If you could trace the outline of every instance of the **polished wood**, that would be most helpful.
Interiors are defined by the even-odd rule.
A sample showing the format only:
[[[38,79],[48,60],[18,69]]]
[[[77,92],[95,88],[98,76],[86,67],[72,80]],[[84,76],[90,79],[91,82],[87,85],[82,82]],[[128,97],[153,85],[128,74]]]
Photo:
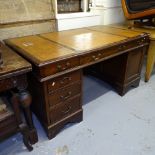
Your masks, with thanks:
[[[151,74],[152,73],[155,62],[155,33],[154,29],[148,28],[142,28],[133,26],[133,27],[130,28],[130,30],[132,30],[134,32],[144,32],[149,34],[150,39],[150,43],[149,48],[147,54],[146,72],[145,73],[145,81],[148,82],[150,78]],[[127,24],[125,23],[119,23],[121,24],[116,24],[110,25],[110,27],[117,28],[123,30],[121,29],[125,30],[128,30],[129,28]]]
[[[20,38],[12,39],[7,40],[7,42],[9,42],[10,46],[12,43],[12,45],[16,44],[17,51],[20,51],[20,54],[24,55],[24,57],[28,59],[31,63],[32,60],[35,64],[36,65],[40,66],[45,64],[58,58],[62,58],[65,56],[67,56],[75,53],[75,52],[71,50],[59,45],[60,44],[55,43],[51,43],[51,42],[40,37],[36,35],[34,36],[29,36]]]
[[[148,52],[147,57],[146,74],[145,72],[145,82],[148,82],[152,73],[155,62],[155,40],[151,40]]]
[[[80,81],[80,77],[81,79],[79,71],[74,71],[76,72],[72,72],[65,75],[65,76],[63,75],[59,77],[53,78],[47,82],[48,92],[50,94],[56,90],[57,89],[61,87],[63,87],[67,85],[75,82],[76,81]]]
[[[48,137],[50,139],[56,136],[56,135],[64,126],[65,125],[70,122],[78,122],[82,121],[82,99],[82,73],[79,69],[78,71],[74,71],[56,78],[50,78],[50,79],[43,82],[41,82],[32,74],[29,78],[30,91],[33,97],[33,101],[32,108],[35,113],[39,119],[40,119],[42,124],[44,127]],[[78,101],[77,99],[73,98],[78,98]],[[57,111],[57,113],[55,112],[53,111]],[[76,78],[74,77],[77,76]],[[71,80],[73,79],[74,81]],[[59,85],[60,87],[57,86]]]
[[[90,74],[106,81],[114,87],[121,96],[122,96],[132,87],[137,87],[139,84],[140,80],[140,76],[142,64],[143,57],[144,53],[146,50],[145,48],[140,48],[136,53],[136,50],[130,51],[132,52],[122,54],[121,56],[117,56],[113,58],[99,63],[93,66],[88,67],[85,71],[88,74]]]
[[[13,110],[12,114],[7,117],[3,117],[3,119],[1,123],[0,121],[1,126],[0,133],[4,133],[0,135],[0,139],[2,140],[12,134],[17,132],[21,132],[23,135],[23,139],[24,143],[29,150],[33,150],[31,144],[35,144],[38,140],[37,133],[35,128],[33,124],[31,113],[29,108],[31,103],[31,97],[27,90],[26,89],[28,84],[27,83],[26,74],[32,70],[31,64],[29,63],[20,56],[7,47],[5,45],[1,44],[1,49],[3,57],[3,64],[1,68],[0,69],[0,94],[5,92],[8,91],[13,93],[11,99],[11,101],[13,106]],[[19,112],[19,105],[24,111],[26,121],[25,125],[21,120]],[[15,88],[16,89],[18,94],[17,96],[14,92],[13,94]],[[8,129],[5,131],[6,127]],[[14,120],[13,119],[18,121],[12,121]],[[6,120],[6,123],[2,123],[5,122]],[[11,127],[15,126],[14,127],[14,128]]]
[[[135,31],[133,31],[129,29],[118,29],[114,27],[106,26],[100,25],[102,26],[95,26],[88,28],[91,30],[93,30],[106,33],[115,35],[120,36],[131,38],[132,37],[137,37],[135,36],[140,35],[141,31],[140,33]]]
[[[68,48],[72,49],[76,51],[76,53],[84,53],[84,52],[99,48],[101,48],[109,44],[113,44],[112,43],[121,41],[125,39],[125,37],[123,36],[114,35],[105,33],[102,33],[95,31],[90,30],[86,28],[84,29],[80,29],[65,31],[57,32],[53,33],[49,33],[40,35],[41,37],[46,38],[49,40],[56,42]]]
[[[80,95],[78,96],[77,94],[77,96],[72,98],[67,101],[64,100],[62,104],[61,102],[61,104],[56,106],[50,110],[50,122],[53,124],[57,122],[62,120],[64,118],[68,116],[69,116],[75,112],[76,112],[81,108],[81,104]],[[74,103],[74,107],[73,105]]]
[[[53,106],[57,104],[61,103],[70,98],[71,98],[80,93],[81,84],[82,83],[78,82],[76,83],[75,83],[72,85],[67,86],[60,90],[58,90],[52,93],[50,91],[49,96],[49,102],[50,106]],[[54,104],[53,102],[54,100]]]
[[[142,10],[131,10],[129,4],[128,5],[127,0],[121,0],[122,2],[122,7],[126,18],[130,20],[136,19],[149,17],[154,16],[155,16],[155,6],[153,7],[154,6],[150,4],[148,8]],[[145,3],[149,4],[147,3],[149,3],[148,1],[144,3],[143,1],[138,1],[136,2],[135,0],[132,0],[132,4],[133,3],[132,6],[134,5],[135,9],[136,9],[136,3],[138,3],[139,8],[140,6],[141,5],[145,5],[142,7],[146,7]],[[155,4],[153,1],[152,2]]]
[[[102,77],[111,78],[111,83],[116,89],[120,95],[124,95],[132,86],[138,86],[140,78],[140,74],[143,55],[149,43],[149,38],[147,34],[139,32],[134,32],[126,30],[122,30],[105,26],[97,26],[95,27],[91,27],[79,29],[57,32],[25,37],[6,40],[5,43],[8,45],[31,62],[33,70],[29,77],[29,89],[33,97],[33,101],[32,108],[35,113],[43,125],[45,129],[49,139],[53,138],[64,126],[66,124],[70,122],[78,122],[82,120],[82,80],[82,69],[99,63],[102,68],[106,66],[107,70],[99,70],[98,73],[103,75]],[[112,67],[119,60],[116,70]],[[113,63],[103,63],[106,61],[111,59]]]
[[[126,23],[118,23],[116,24],[112,24],[108,26],[112,28],[118,29],[118,32],[120,30],[124,30],[128,31],[129,30],[132,34],[132,32],[135,33],[135,32],[142,33],[148,33],[151,40],[155,40],[155,30],[152,28],[148,28],[138,27],[132,26],[134,27],[128,27],[128,24]]]

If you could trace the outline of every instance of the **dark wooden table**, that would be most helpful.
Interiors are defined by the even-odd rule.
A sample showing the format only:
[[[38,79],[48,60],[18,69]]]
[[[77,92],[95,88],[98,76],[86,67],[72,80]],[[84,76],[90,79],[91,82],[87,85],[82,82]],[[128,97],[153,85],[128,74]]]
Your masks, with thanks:
[[[6,114],[0,115],[0,140],[4,139],[10,135],[17,132],[21,132],[23,134],[23,138],[25,145],[29,148],[27,149],[32,150],[31,144],[35,144],[38,140],[37,133],[32,120],[32,116],[29,106],[30,108],[31,100],[31,96],[27,90],[26,90],[28,85],[27,82],[27,76],[26,74],[32,70],[31,64],[29,63],[20,56],[7,47],[1,43],[0,44],[0,49],[2,56],[3,63],[1,63],[0,68],[0,95],[5,92],[9,92],[8,91],[12,93],[11,104],[12,102],[13,111],[12,113],[8,113]],[[26,121],[27,124],[24,124],[22,120],[20,115],[20,111],[19,106],[23,109]],[[14,89],[15,91],[17,93],[14,93]]]
[[[141,68],[142,66],[143,56],[149,45],[149,38],[147,34],[128,30],[123,30],[106,26],[97,26],[95,27],[91,27],[79,29],[57,32],[25,37],[6,40],[6,44],[8,45],[24,57],[32,64],[33,71],[29,78],[29,85],[34,100],[32,106],[35,113],[43,125],[49,138],[53,138],[64,126],[66,123],[73,122],[79,122],[83,119],[82,102],[82,81],[83,69],[86,68],[89,73],[106,80],[111,83],[120,95],[124,95],[131,87],[135,87],[139,85]]]

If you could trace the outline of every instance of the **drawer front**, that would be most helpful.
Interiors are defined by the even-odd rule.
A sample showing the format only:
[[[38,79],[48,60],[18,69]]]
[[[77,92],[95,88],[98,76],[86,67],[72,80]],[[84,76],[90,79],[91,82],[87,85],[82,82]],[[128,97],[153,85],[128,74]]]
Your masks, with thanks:
[[[126,82],[129,82],[133,80],[138,77],[140,77],[141,70],[143,59],[144,54],[143,50],[144,51],[142,47],[141,49],[137,50],[139,51],[135,50],[129,53],[128,57],[128,61],[126,75]]]
[[[16,124],[16,119],[14,114],[10,114],[10,116],[6,116],[6,118],[2,120],[0,120],[0,130],[5,127],[6,127],[10,124]]]
[[[50,94],[54,92],[56,90],[60,88],[70,84],[74,82],[81,81],[81,71],[74,71],[76,72],[72,72],[59,77],[53,79],[48,81],[47,84],[48,93]]]
[[[81,84],[82,83],[78,82],[77,83],[70,85],[61,89],[56,91],[53,93],[49,95],[49,105],[52,106],[56,105],[57,104],[65,101],[76,95],[80,94],[81,92]]]
[[[129,41],[131,42],[126,42],[118,46],[117,47],[117,51],[119,52],[120,51],[124,51],[129,49],[132,48],[143,45],[146,43],[150,43],[149,42],[148,38],[142,37],[143,38],[139,38],[135,40]]]
[[[82,108],[81,103],[81,98],[82,97],[78,96],[74,98],[72,98],[72,99],[65,102],[62,103],[64,104],[60,104],[56,106],[52,109],[51,108],[50,115],[50,122],[53,123],[54,123],[61,120],[77,111],[81,109]]]
[[[90,54],[88,54],[84,56],[82,56],[80,60],[80,64],[83,65],[89,63],[95,62],[101,59],[102,59],[102,53],[104,52],[100,51],[102,52],[94,52]]]
[[[142,38],[129,42],[126,43],[126,42],[120,45],[115,46],[111,47],[108,48],[103,50],[87,54],[86,55],[81,57],[80,60],[80,64],[83,65],[88,63],[92,63],[100,60],[104,58],[108,58],[109,56],[113,57],[112,56],[120,53],[120,54],[124,51],[138,46],[143,45],[143,44],[149,42],[145,39],[147,38]]]
[[[47,65],[43,67],[42,68],[40,72],[42,78],[43,77],[44,77],[52,75],[57,73],[62,72],[69,69],[79,66],[79,58],[77,57],[73,57],[75,58],[66,59],[68,60],[63,60]]]
[[[11,115],[5,118],[5,119],[0,121],[0,140],[1,140],[10,134],[12,134],[12,133],[17,131],[18,127],[18,125],[16,121],[15,115]]]
[[[9,89],[13,88],[17,86],[18,79],[15,77],[11,77],[13,78],[3,79],[5,80],[0,80],[0,88],[1,88],[0,92],[5,91]]]

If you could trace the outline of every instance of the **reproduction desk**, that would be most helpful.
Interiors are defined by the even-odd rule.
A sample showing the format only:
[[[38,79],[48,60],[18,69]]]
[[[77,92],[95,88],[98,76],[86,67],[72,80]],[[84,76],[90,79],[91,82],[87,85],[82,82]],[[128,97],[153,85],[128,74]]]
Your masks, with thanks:
[[[128,30],[121,30],[116,28],[112,28],[104,26],[97,26],[93,27],[90,27],[72,30],[44,34],[17,38],[7,40],[4,42],[29,61],[32,65],[33,71],[29,77],[29,90],[31,91],[33,98],[32,108],[35,113],[43,125],[45,129],[49,139],[53,138],[64,126],[66,124],[70,122],[81,122],[83,117],[82,104],[82,82],[83,68],[96,65],[90,70],[98,75],[102,74],[101,78],[106,79],[114,86],[120,95],[124,95],[130,87],[139,85],[140,75],[144,53],[147,49],[149,44],[149,38],[147,34]]]
[[[23,139],[24,143],[30,151],[31,150],[32,150],[31,144],[35,144],[38,140],[37,133],[35,128],[33,124],[31,112],[29,106],[30,108],[31,101],[31,97],[27,90],[27,81],[26,74],[32,70],[32,68],[31,64],[7,47],[0,42],[0,52],[2,57],[3,63],[0,64],[0,98],[3,93],[6,92],[11,92],[12,96],[11,98],[12,108],[7,108],[8,110],[0,115],[0,141],[17,132],[21,132],[23,135]],[[21,118],[20,109],[21,106],[24,112],[26,123],[23,122]],[[18,89],[17,90],[14,94],[14,89]],[[3,104],[1,105],[5,105],[7,104]],[[8,102],[3,102],[6,103]]]
[[[155,28],[149,28],[133,27],[135,26],[131,27],[130,25],[130,27],[125,23],[121,23],[119,24],[109,25],[109,27],[112,27],[120,29],[124,29],[128,30],[127,29],[138,32],[144,33],[148,33],[150,37],[150,44],[149,49],[147,55],[146,69],[145,76],[145,81],[148,82],[150,78],[155,62]]]

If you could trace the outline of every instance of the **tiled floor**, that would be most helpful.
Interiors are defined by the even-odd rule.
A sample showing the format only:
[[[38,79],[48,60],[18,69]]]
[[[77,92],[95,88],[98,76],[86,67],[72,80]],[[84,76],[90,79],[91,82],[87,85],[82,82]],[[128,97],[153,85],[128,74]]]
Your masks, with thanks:
[[[155,155],[155,73],[147,84],[144,82],[143,77],[138,88],[130,90],[124,97],[119,96],[111,87],[104,83],[96,79],[89,77],[84,78],[84,106],[83,104],[84,113],[83,122],[75,124],[70,125],[63,130],[52,140],[48,140],[39,122],[34,117],[39,136],[39,142],[34,145],[34,149],[32,152],[28,152],[24,146],[20,134],[12,137],[4,142],[0,144],[0,155]]]

